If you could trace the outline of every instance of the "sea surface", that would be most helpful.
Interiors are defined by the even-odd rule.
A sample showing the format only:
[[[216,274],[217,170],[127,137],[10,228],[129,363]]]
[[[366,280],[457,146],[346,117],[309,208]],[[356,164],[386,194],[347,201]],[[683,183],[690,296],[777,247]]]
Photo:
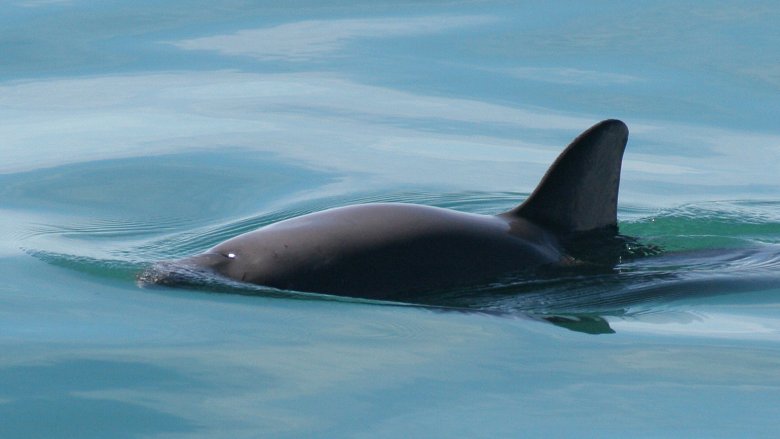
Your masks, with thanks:
[[[780,10],[775,2],[696,2],[332,1],[164,1],[8,0],[0,13],[0,438],[229,438],[776,437],[780,423]],[[261,289],[151,288],[137,284],[136,275],[154,262],[192,255],[237,234],[290,217],[342,205],[378,201],[411,202],[491,215],[523,202],[565,145],[591,124],[610,118],[625,120],[631,132],[624,160],[618,213],[621,234],[638,238],[651,256],[625,259],[610,272],[580,274],[494,288],[457,291],[470,302],[458,309],[366,301]]]

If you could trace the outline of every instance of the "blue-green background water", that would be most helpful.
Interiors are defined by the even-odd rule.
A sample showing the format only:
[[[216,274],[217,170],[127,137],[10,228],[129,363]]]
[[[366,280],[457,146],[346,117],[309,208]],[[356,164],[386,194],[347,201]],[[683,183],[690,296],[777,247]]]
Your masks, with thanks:
[[[624,437],[773,437],[780,413],[780,153],[780,11],[773,2],[564,2],[440,1],[376,2],[116,1],[21,0],[6,2],[0,13],[0,323],[0,437]],[[407,201],[491,214],[516,206],[531,191],[558,152],[580,131],[606,117],[623,119],[632,129],[623,169],[619,216],[622,232],[668,250],[664,256],[625,262],[614,275],[552,282],[484,302],[489,312],[444,312],[426,308],[272,295],[219,294],[201,290],[138,288],[134,274],[151,261],[193,254],[235,234],[278,220],[332,206],[369,201]],[[605,322],[614,333],[594,335],[541,321],[548,315]]]

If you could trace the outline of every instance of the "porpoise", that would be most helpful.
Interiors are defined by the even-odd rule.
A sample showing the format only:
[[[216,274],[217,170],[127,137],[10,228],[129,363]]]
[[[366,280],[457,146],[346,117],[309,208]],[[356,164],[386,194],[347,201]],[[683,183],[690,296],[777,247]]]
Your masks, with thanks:
[[[622,159],[628,136],[627,126],[619,120],[605,120],[584,131],[560,154],[530,196],[520,206],[496,215],[482,215],[423,205],[399,203],[370,203],[334,208],[277,222],[227,240],[200,254],[175,261],[157,263],[139,276],[143,281],[161,284],[174,284],[181,280],[181,273],[194,271],[279,289],[383,300],[405,300],[428,292],[489,284],[519,273],[529,274],[546,267],[567,267],[583,263],[572,252],[570,242],[599,242],[587,238],[617,236],[617,205]]]

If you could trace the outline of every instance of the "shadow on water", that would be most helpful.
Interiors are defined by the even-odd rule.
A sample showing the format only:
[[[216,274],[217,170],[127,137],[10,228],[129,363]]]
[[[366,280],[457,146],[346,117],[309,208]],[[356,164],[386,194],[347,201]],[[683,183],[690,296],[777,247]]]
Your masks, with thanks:
[[[517,274],[484,286],[433,292],[411,297],[400,296],[389,302],[280,290],[232,281],[207,273],[178,268],[180,280],[189,288],[210,292],[293,299],[340,301],[396,306],[422,306],[434,310],[502,315],[543,320],[568,329],[589,333],[613,333],[605,317],[637,315],[661,310],[676,300],[776,289],[780,284],[780,202],[732,202],[691,205],[658,212],[641,212],[640,218],[621,222],[621,231],[641,238],[619,236],[608,243],[578,242],[575,247],[587,250],[579,258],[599,262],[570,269]],[[519,194],[502,193],[498,194],[466,193],[439,195],[405,193],[392,196],[369,196],[312,200],[279,211],[242,219],[236,222],[142,239],[131,247],[114,251],[115,259],[29,249],[29,254],[48,263],[96,276],[131,282],[138,276],[139,286],[154,284],[153,271],[146,270],[154,259],[172,259],[197,253],[226,238],[285,218],[340,205],[381,201],[406,201],[486,214],[502,211],[518,203]]]

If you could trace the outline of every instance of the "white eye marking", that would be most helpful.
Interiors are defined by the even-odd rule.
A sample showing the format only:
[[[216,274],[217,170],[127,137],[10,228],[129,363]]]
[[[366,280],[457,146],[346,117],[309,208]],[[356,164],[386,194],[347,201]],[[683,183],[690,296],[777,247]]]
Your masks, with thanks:
[[[235,253],[229,253],[228,252],[227,257],[232,259],[236,257]]]

